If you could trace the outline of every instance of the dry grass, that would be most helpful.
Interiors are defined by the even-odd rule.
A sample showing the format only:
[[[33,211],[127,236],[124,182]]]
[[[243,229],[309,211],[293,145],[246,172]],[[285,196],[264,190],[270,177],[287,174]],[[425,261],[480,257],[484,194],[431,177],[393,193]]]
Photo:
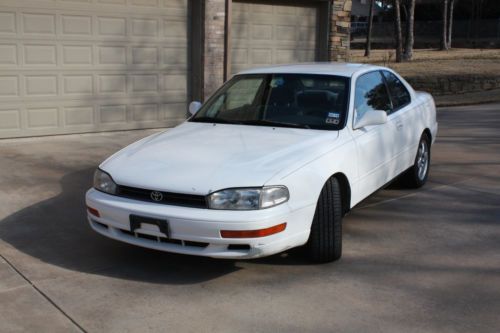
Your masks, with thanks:
[[[364,57],[364,50],[351,50],[350,59],[351,62],[368,63],[387,66],[395,70],[404,76],[427,75],[461,75],[465,74],[486,75],[500,75],[500,49],[453,49],[449,51],[441,51],[429,49],[418,49],[414,51],[414,57],[411,62],[399,63],[395,63],[395,54],[394,50],[372,50],[370,58]]]

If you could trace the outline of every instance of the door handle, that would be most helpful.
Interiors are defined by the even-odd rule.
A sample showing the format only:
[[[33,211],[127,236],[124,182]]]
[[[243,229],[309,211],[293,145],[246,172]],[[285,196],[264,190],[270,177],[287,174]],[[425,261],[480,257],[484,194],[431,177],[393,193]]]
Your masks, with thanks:
[[[397,122],[396,123],[397,130],[401,130],[403,127],[403,123],[399,121]]]

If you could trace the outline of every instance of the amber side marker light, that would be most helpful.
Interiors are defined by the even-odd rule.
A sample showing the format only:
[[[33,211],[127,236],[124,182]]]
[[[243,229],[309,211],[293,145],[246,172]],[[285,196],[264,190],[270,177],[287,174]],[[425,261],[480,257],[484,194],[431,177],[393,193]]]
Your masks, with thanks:
[[[100,217],[100,214],[98,210],[91,207],[87,206],[87,209],[89,213],[97,217]]]
[[[221,230],[221,238],[255,238],[268,236],[284,231],[286,228],[286,222],[278,225],[263,229],[253,230]]]

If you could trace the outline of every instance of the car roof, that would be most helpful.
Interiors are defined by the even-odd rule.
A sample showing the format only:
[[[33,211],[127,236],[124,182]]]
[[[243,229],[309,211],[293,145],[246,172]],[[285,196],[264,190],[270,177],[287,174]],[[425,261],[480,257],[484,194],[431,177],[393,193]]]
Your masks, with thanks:
[[[244,70],[235,75],[248,74],[264,74],[279,73],[308,74],[322,74],[343,76],[347,77],[351,77],[358,72],[365,72],[370,70],[383,69],[383,67],[366,64],[333,62],[326,62],[322,63],[307,63],[287,64],[256,68]]]

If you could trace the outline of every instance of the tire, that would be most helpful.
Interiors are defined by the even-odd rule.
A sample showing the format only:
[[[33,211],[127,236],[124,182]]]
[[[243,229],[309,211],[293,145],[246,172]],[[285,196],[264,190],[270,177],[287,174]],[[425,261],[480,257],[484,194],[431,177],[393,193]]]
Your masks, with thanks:
[[[337,260],[341,257],[342,249],[342,206],[340,184],[336,178],[330,178],[324,186],[319,197],[311,228],[309,239],[306,248],[308,256],[312,261],[319,262],[329,262]]]
[[[417,153],[414,162],[413,166],[408,169],[403,175],[403,179],[404,183],[407,187],[414,188],[418,188],[423,186],[426,182],[428,177],[430,166],[430,159],[431,155],[430,146],[430,139],[427,134],[423,133],[418,146]]]

